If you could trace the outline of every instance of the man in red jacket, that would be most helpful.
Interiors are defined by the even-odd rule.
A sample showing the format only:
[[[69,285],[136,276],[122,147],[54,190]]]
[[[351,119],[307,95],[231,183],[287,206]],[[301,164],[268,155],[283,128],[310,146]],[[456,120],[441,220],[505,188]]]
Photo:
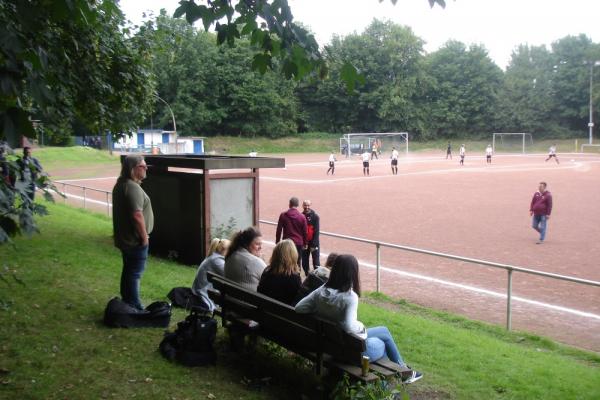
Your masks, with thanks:
[[[298,252],[298,258],[297,263],[300,268],[302,255],[308,244],[307,233],[307,221],[304,215],[296,209],[299,207],[299,199],[296,197],[292,197],[289,201],[289,209],[286,211],[280,214],[276,231],[276,238],[275,242],[277,243],[282,239],[289,239],[293,241]]]
[[[540,182],[539,185],[538,190],[533,196],[530,207],[530,215],[533,216],[532,223],[532,228],[539,232],[540,236],[536,244],[542,244],[545,240],[547,221],[550,217],[552,209],[552,196],[550,192],[546,190],[547,182]]]

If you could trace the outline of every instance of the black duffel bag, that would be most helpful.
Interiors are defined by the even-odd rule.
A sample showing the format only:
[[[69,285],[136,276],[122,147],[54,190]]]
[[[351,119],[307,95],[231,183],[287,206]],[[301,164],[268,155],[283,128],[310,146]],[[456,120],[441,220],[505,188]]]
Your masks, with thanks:
[[[129,304],[124,302],[120,298],[116,297],[109,301],[106,307],[104,315],[104,324],[110,327],[128,328],[145,327],[160,327],[164,328],[169,326],[171,315],[171,305],[163,301],[157,301],[150,304],[143,310],[139,310]]]
[[[211,314],[201,307],[193,307],[190,314],[185,320],[178,323],[176,331],[171,333],[167,332],[164,337],[159,346],[159,350],[164,357],[171,361],[175,361],[186,366],[195,367],[193,366],[215,365],[217,356],[214,347],[218,324]]]

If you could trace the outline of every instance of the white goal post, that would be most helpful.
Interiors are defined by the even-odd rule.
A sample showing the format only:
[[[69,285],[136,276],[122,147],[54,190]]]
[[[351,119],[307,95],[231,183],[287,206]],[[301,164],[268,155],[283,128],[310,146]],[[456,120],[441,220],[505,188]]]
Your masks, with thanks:
[[[493,133],[492,142],[492,147],[494,154],[496,151],[496,146],[497,138],[500,143],[503,143],[503,136],[521,136],[522,138],[521,143],[522,153],[525,153],[526,144],[533,145],[533,139],[531,133]]]
[[[581,147],[581,153],[585,153],[585,149],[588,148],[592,149],[593,150],[598,149],[594,152],[600,152],[600,144],[582,144]]]
[[[408,155],[409,141],[409,132],[392,132],[390,133],[348,133],[339,138],[340,148],[340,153],[345,153],[346,157],[348,157],[353,153],[357,153],[359,149],[371,149],[374,142],[381,141],[385,138],[391,139],[392,144],[398,144],[398,151],[400,144],[404,146],[406,155]],[[386,149],[391,151],[391,146],[384,146]]]

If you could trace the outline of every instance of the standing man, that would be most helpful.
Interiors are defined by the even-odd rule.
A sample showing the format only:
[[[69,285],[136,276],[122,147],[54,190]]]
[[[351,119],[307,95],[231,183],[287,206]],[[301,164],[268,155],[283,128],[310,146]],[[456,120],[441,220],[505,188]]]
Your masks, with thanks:
[[[292,197],[289,201],[289,209],[286,211],[280,214],[276,231],[276,245],[282,239],[289,239],[293,241],[296,247],[298,253],[297,264],[300,268],[303,251],[307,248],[308,241],[307,238],[307,221],[304,215],[298,211],[297,207],[299,207],[299,199],[296,197]]]
[[[363,175],[369,175],[369,152],[365,149],[363,153],[362,152],[363,171]]]
[[[112,195],[113,203],[113,229],[115,246],[121,250],[123,263],[120,286],[120,291],[123,301],[140,310],[144,309],[140,299],[140,281],[145,268],[149,245],[149,234],[153,231],[154,218],[150,199],[139,184],[146,178],[147,166],[143,157],[139,155],[129,155],[123,159],[120,175],[113,189]]]
[[[556,146],[554,143],[551,147],[550,145],[548,157],[545,161],[547,162],[548,161],[552,158],[554,158],[557,164],[559,164],[559,161],[556,154]]]
[[[464,160],[466,151],[465,149],[465,145],[463,144],[461,144],[461,146],[459,150],[460,160],[460,164],[461,166],[464,165]]]
[[[535,244],[543,244],[545,239],[547,223],[547,221],[550,217],[552,209],[552,196],[550,192],[546,190],[547,185],[546,182],[540,182],[539,185],[538,190],[533,196],[530,206],[530,216],[532,216],[532,228],[540,234],[539,240]]]
[[[329,168],[327,171],[327,176],[331,170],[331,172],[332,176],[334,174],[335,166],[336,159],[333,151],[331,151],[331,153],[329,157]]]
[[[392,173],[395,175],[397,175],[398,169],[397,165],[398,163],[398,158],[399,154],[395,147],[394,146],[392,151],[391,158],[391,165]]]
[[[309,273],[309,265],[310,257],[312,256],[313,269],[317,269],[320,265],[319,233],[320,231],[320,220],[319,216],[311,207],[311,200],[303,200],[303,213],[307,222],[307,234],[308,248],[303,251],[302,258],[302,267],[307,277]]]
[[[449,158],[452,159],[452,156],[451,143],[452,142],[448,141],[446,157],[447,160]]]
[[[31,156],[31,148],[27,146],[23,148],[23,157],[17,160],[17,164],[19,165],[20,173],[20,178],[23,183],[27,188],[26,190],[28,196],[31,200],[33,202],[35,196],[36,186],[36,181],[39,175],[42,171],[42,167],[38,160]]]
[[[489,143],[486,149],[486,162],[487,164],[491,164],[492,162],[492,156],[493,150],[491,145]]]

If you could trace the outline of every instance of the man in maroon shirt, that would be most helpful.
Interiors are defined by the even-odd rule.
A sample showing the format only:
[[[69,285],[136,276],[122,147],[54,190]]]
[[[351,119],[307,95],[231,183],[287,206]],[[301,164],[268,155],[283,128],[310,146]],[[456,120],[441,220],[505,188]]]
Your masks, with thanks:
[[[540,182],[539,185],[538,190],[533,196],[530,207],[530,216],[533,216],[532,223],[532,228],[539,232],[540,236],[536,244],[542,244],[545,240],[547,221],[550,217],[552,209],[552,196],[550,192],[546,190],[547,182]]]
[[[296,197],[292,197],[289,201],[289,209],[286,211],[280,214],[276,231],[276,238],[275,242],[277,243],[282,239],[289,239],[293,241],[298,252],[298,258],[297,263],[299,267],[301,264],[301,256],[303,253],[304,249],[307,249],[308,242],[307,235],[307,221],[305,217],[297,208],[299,205],[299,199]]]

